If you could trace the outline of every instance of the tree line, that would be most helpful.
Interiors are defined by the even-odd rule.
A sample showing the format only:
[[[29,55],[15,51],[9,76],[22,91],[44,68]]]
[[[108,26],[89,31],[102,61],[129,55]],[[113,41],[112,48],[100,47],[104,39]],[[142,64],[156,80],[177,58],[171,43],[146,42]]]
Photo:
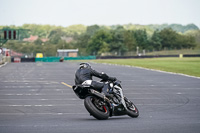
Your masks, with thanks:
[[[10,26],[16,28],[31,29],[27,32],[25,31],[20,33],[20,40],[16,41],[8,41],[5,47],[10,48],[18,52],[35,55],[35,54],[40,52],[47,56],[55,56],[57,49],[66,49],[79,48],[79,55],[110,55],[108,54],[117,55],[123,55],[128,52],[134,52],[139,49],[149,51],[157,50],[174,49],[183,49],[194,48],[199,45],[199,39],[198,41],[200,31],[193,25],[188,25],[194,29],[192,30],[190,29],[185,31],[185,33],[178,32],[171,27],[153,29],[151,25],[147,26],[133,25],[126,25],[104,26],[95,25],[89,26],[79,25],[75,25],[67,27],[56,26],[44,25],[26,24],[21,27]],[[31,35],[38,35],[39,37],[37,41],[31,42],[27,42],[21,41],[25,38],[29,37]],[[50,40],[45,43],[41,41],[41,38],[47,38]],[[70,41],[66,41],[66,38],[70,38]],[[153,27],[158,27],[158,25]]]

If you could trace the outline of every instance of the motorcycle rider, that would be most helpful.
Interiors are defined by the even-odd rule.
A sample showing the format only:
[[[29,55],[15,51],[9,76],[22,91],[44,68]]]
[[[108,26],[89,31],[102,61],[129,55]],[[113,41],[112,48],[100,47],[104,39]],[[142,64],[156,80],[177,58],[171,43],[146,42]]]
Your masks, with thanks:
[[[110,77],[106,74],[104,72],[100,73],[92,69],[90,64],[88,63],[81,63],[78,70],[76,71],[75,76],[75,84],[78,85],[86,85],[91,86],[96,90],[100,92],[102,92],[107,96],[112,97],[112,94],[107,93],[111,90],[109,89],[109,84],[101,83],[103,82],[93,81],[92,77],[94,76],[104,80],[107,81],[107,80],[114,81],[117,79],[114,77]]]

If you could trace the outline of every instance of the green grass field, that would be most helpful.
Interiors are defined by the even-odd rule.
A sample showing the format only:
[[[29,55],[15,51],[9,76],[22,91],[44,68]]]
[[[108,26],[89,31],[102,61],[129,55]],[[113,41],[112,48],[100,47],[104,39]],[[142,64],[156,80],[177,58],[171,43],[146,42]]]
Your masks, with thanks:
[[[147,68],[159,70],[170,72],[180,73],[189,75],[194,76],[200,77],[200,58],[196,57],[197,58],[160,58],[142,59],[109,59],[93,60],[94,62],[101,63],[108,63],[113,64],[126,65],[142,67]]]

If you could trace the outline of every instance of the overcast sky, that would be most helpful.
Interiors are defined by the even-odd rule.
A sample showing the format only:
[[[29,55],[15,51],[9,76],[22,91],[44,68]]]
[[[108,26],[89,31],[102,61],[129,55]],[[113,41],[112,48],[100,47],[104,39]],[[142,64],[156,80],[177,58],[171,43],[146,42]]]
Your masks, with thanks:
[[[15,25],[19,26],[28,23],[57,25],[63,26],[67,26],[76,24],[93,25],[93,24],[104,25],[129,24],[129,23],[136,24],[161,24],[166,23],[170,24],[175,23],[186,25],[187,24],[193,23],[200,27],[200,0],[0,0],[0,25]]]

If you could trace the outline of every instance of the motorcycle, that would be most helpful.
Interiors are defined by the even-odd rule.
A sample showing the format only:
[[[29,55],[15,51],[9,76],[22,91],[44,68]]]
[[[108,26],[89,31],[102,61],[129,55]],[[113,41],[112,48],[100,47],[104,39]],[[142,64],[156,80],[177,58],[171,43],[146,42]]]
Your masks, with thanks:
[[[94,117],[99,120],[105,120],[112,116],[116,116],[127,115],[133,118],[135,118],[139,116],[139,111],[135,105],[129,100],[124,96],[121,85],[121,81],[118,80],[114,81],[100,81],[109,84],[110,88],[109,93],[112,94],[112,97],[106,97],[105,94],[101,93],[93,89],[92,86],[80,85],[74,85],[72,88],[75,93],[80,99],[84,99],[84,105],[88,112]]]

